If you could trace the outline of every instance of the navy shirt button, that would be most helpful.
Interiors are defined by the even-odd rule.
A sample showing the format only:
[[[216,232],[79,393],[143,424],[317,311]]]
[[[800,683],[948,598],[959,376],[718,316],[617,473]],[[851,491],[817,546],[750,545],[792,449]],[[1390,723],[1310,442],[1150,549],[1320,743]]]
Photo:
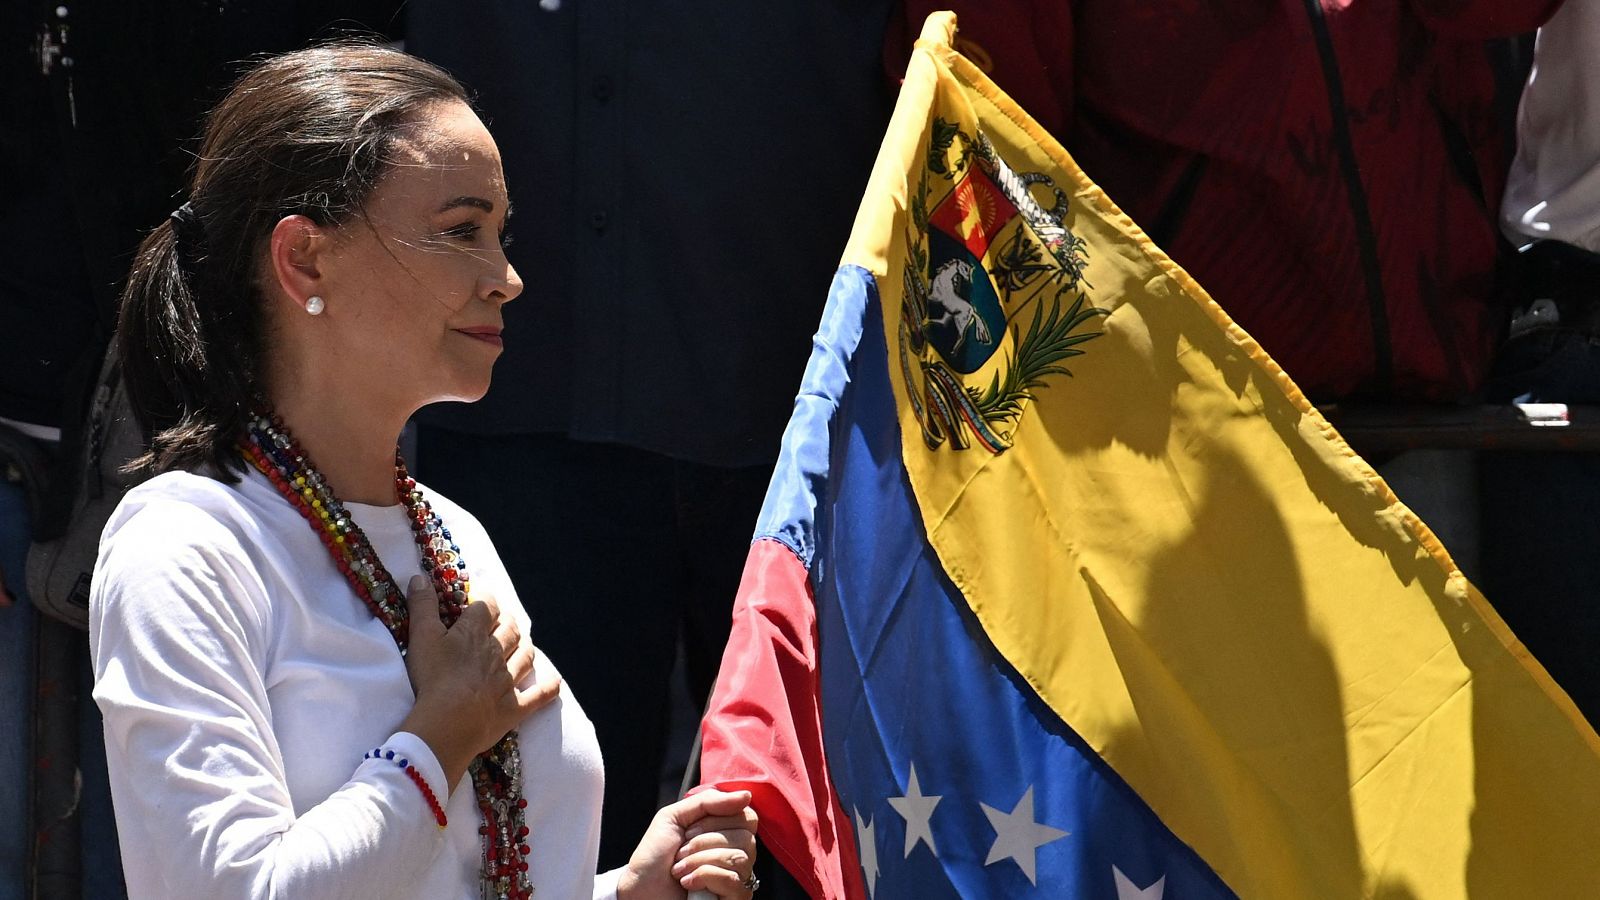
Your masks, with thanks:
[[[613,95],[613,83],[610,77],[605,75],[601,75],[594,78],[592,90],[593,95],[599,102],[604,103],[609,101]]]
[[[590,218],[590,223],[593,229],[597,231],[603,231],[606,227],[608,223],[608,217],[606,212],[602,211],[595,211]]]

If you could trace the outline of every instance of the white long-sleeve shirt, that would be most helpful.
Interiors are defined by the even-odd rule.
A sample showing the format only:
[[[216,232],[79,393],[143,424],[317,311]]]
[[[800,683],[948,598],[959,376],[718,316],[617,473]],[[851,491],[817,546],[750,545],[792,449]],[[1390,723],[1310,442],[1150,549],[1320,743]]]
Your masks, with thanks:
[[[407,672],[392,638],[349,587],[310,527],[265,478],[252,471],[236,486],[188,473],[166,473],[130,491],[103,533],[91,598],[90,637],[98,703],[104,714],[110,779],[130,898],[478,898],[482,869],[481,818],[468,777],[447,789],[438,760],[418,737],[394,731],[415,703]],[[595,877],[604,770],[592,726],[565,685],[562,696],[519,726],[531,880],[541,898],[614,897],[616,872]],[[487,591],[530,625],[494,548],[477,520],[446,499],[423,489],[467,560],[475,596]],[[401,588],[421,568],[403,506],[346,505]],[[409,759],[445,806],[449,827],[439,829],[419,789],[394,762],[362,756],[381,746]],[[540,653],[537,678],[555,671]]]
[[[1523,244],[1533,240],[1557,240],[1600,253],[1600,0],[1567,0],[1536,36],[1534,65],[1520,103],[1517,122],[1518,150],[1510,171],[1501,212],[1503,229],[1515,244]]]

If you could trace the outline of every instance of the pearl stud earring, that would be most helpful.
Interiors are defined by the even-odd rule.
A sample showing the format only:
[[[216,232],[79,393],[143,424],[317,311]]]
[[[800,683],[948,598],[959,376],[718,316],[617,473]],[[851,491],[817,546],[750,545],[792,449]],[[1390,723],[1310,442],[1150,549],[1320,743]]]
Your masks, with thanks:
[[[326,305],[322,297],[313,295],[307,299],[305,309],[307,313],[314,316],[319,315],[324,311]]]

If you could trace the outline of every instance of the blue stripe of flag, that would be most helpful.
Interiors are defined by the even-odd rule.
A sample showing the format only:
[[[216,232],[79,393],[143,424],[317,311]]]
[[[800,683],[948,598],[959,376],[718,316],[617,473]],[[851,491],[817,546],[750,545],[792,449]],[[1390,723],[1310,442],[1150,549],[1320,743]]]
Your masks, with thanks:
[[[888,375],[888,355],[874,281],[868,271],[847,265],[837,273],[819,336],[822,364],[814,357],[778,471],[756,536],[779,538],[809,562],[818,605],[825,743],[836,789],[863,845],[863,867],[874,898],[998,897],[1220,898],[1234,895],[1036,695],[992,645],[927,544],[900,456],[900,437]],[[929,808],[927,837],[906,846],[912,821]],[[924,798],[907,797],[913,766]]]

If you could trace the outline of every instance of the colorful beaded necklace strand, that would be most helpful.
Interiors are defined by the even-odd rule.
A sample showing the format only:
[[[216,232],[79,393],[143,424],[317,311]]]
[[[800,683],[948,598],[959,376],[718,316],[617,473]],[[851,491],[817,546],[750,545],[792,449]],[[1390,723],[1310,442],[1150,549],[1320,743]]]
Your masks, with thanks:
[[[404,656],[408,645],[408,614],[405,596],[381,562],[370,542],[277,416],[257,410],[238,446],[240,451],[307,520],[358,597],[388,630]],[[470,771],[483,822],[478,832],[484,837],[484,896],[493,900],[529,900],[533,892],[528,874],[525,815],[526,801],[521,795],[521,762],[517,736],[513,730],[471,763]],[[448,530],[422,494],[397,451],[395,477],[396,494],[407,511],[417,543],[423,571],[429,575],[439,599],[440,618],[446,625],[453,624],[467,604],[470,587],[465,563]]]

